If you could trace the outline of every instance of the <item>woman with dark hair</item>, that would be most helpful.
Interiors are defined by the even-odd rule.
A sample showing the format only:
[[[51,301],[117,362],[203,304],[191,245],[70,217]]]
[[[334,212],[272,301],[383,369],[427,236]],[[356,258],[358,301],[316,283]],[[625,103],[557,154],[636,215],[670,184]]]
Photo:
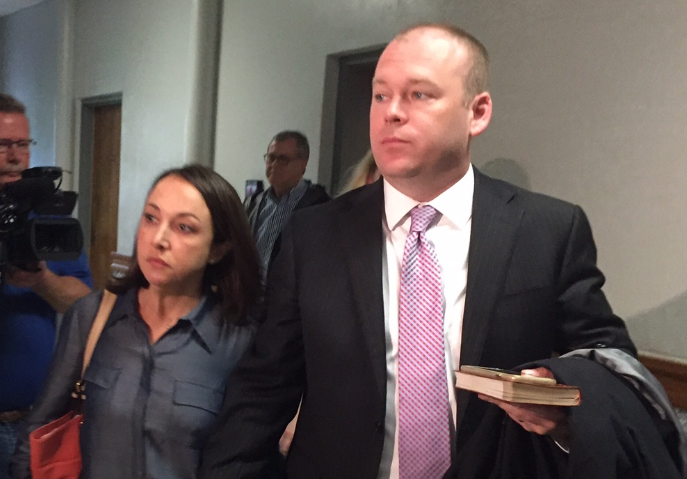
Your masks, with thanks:
[[[154,183],[147,197],[137,232],[131,267],[125,277],[108,285],[107,289],[118,296],[99,339],[84,378],[86,396],[81,437],[83,468],[81,477],[102,479],[144,477],[195,478],[199,464],[199,454],[219,410],[229,374],[248,347],[254,334],[254,325],[247,315],[260,297],[258,257],[241,202],[229,183],[209,168],[192,165],[163,172]],[[94,293],[78,301],[65,315],[51,369],[44,389],[27,419],[27,425],[15,454],[12,475],[16,478],[30,477],[28,435],[33,430],[65,414],[70,408],[70,394],[80,377],[86,339],[103,294]]]

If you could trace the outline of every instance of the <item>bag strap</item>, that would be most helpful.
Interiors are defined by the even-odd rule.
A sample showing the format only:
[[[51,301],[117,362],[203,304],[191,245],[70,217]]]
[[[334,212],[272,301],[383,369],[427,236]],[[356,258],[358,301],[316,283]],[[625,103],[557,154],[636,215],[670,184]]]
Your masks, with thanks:
[[[97,342],[118,296],[108,290],[104,290],[102,299],[94,321],[90,330],[85,348],[81,375],[82,379],[92,357]]]

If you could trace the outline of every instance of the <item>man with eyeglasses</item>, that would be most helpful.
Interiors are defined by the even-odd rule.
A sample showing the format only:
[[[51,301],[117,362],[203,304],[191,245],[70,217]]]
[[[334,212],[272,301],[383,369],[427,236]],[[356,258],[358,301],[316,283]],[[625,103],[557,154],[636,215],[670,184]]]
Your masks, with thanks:
[[[270,187],[245,199],[244,204],[262,262],[262,272],[263,284],[266,278],[271,259],[278,250],[277,240],[282,229],[293,211],[328,201],[330,198],[321,185],[314,185],[308,180],[303,179],[309,156],[309,145],[307,137],[299,131],[288,130],[277,133],[270,141],[267,152],[264,156],[266,167],[266,174]]]
[[[55,323],[57,313],[63,313],[78,299],[89,293],[92,286],[92,279],[86,258],[83,254],[77,261],[38,262],[28,271],[9,266],[0,295],[0,479],[9,478],[9,462],[15,446],[16,434],[22,420],[39,393],[50,363],[55,339]],[[0,189],[6,184],[20,179],[23,171],[29,167],[30,147],[34,142],[30,137],[30,128],[24,105],[10,95],[0,93]]]

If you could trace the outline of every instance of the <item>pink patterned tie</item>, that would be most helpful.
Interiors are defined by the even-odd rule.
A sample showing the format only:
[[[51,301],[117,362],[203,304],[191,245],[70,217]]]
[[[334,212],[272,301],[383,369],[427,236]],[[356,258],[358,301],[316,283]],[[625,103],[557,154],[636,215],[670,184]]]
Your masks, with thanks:
[[[398,383],[399,395],[399,479],[429,479],[442,478],[450,465],[449,407],[445,358],[440,270],[434,249],[425,236],[426,228],[439,213],[432,206],[416,206],[411,211],[411,227],[405,245],[401,275],[399,310]]]

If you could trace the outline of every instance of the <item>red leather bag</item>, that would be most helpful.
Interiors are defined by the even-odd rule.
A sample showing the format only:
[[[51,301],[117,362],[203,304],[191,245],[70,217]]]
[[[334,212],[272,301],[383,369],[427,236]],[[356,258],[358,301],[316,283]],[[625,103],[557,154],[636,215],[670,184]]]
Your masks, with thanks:
[[[72,396],[77,402],[76,407],[63,416],[31,432],[29,436],[30,452],[30,466],[33,479],[78,479],[81,471],[80,428],[84,418],[81,412],[81,403],[85,400],[83,379],[76,383],[76,389]],[[102,331],[116,299],[116,295],[108,291],[104,291],[103,297],[88,337],[85,349],[81,377],[82,378],[87,368],[99,337]]]
[[[33,479],[77,479],[81,471],[81,456],[79,434],[83,416],[75,411],[71,411],[60,418],[37,429],[30,434],[30,463]]]

